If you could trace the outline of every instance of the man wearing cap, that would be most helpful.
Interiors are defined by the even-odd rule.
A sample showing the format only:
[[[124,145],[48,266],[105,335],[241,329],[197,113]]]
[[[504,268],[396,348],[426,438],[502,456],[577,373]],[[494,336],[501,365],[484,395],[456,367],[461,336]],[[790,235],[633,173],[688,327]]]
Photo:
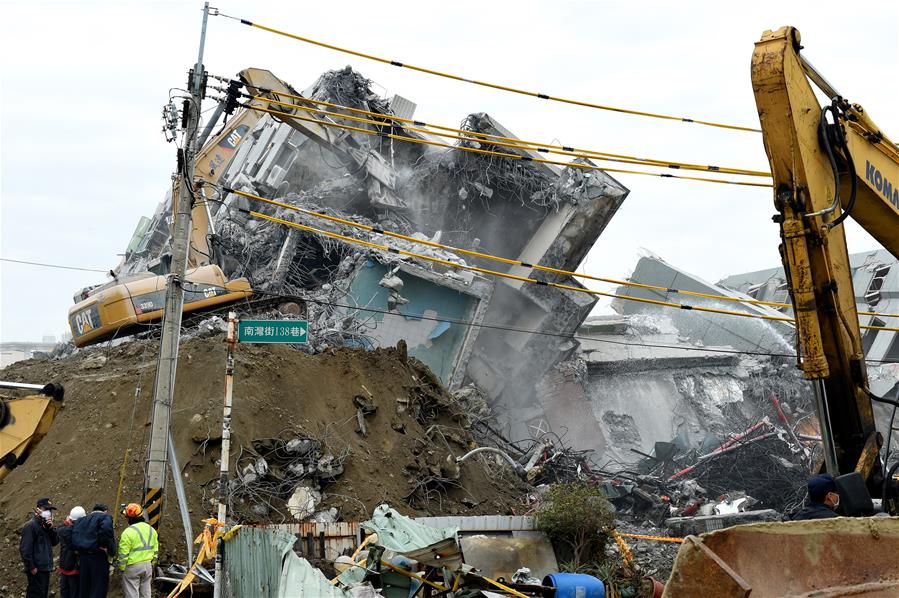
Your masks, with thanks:
[[[60,598],[80,598],[80,577],[79,560],[72,542],[72,535],[74,524],[86,515],[84,508],[80,506],[75,506],[71,510],[69,515],[57,529],[60,549],[59,565],[57,571],[60,577]]]
[[[21,531],[20,552],[27,579],[27,585],[26,598],[47,598],[49,593],[49,579],[50,573],[53,569],[53,546],[57,545],[59,541],[58,536],[53,527],[52,511],[56,509],[52,504],[50,499],[45,497],[38,500],[31,518]]]
[[[153,568],[158,556],[158,533],[144,519],[141,505],[134,503],[127,505],[122,512],[127,518],[129,525],[122,533],[119,541],[118,552],[118,565],[122,575],[123,591],[126,598],[151,598],[151,585]]]
[[[72,532],[73,542],[80,560],[80,598],[106,598],[108,589],[110,565],[115,557],[116,547],[112,519],[105,504],[96,503],[91,513],[77,521]]]
[[[839,516],[833,511],[839,504],[840,499],[835,479],[830,474],[824,473],[812,477],[808,482],[809,504],[791,517],[793,521],[832,518]]]

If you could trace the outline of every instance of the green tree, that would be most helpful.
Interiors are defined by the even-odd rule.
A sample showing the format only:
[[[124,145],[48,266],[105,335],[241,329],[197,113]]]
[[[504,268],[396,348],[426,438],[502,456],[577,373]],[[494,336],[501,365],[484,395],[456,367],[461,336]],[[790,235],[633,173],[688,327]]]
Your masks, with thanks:
[[[549,489],[542,504],[537,513],[537,527],[550,538],[557,550],[561,549],[562,555],[570,557],[572,569],[577,569],[584,565],[596,563],[602,560],[613,521],[613,509],[598,487],[578,482],[554,485]]]

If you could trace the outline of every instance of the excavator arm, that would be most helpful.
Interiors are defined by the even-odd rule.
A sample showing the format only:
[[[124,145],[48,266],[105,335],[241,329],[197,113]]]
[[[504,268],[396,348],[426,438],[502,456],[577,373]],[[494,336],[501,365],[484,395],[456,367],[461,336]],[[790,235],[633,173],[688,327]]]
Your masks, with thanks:
[[[253,128],[264,113],[251,110],[242,110],[211,140],[205,144],[198,154],[195,161],[195,180],[200,182],[197,198],[192,209],[191,219],[192,227],[188,257],[188,268],[203,266],[213,263],[208,237],[215,232],[212,225],[212,218],[208,200],[214,196],[214,186],[231,161],[240,143]],[[178,190],[177,185],[173,191],[173,215],[177,210]]]
[[[764,142],[774,181],[774,200],[782,241],[780,250],[797,322],[798,365],[814,386],[824,439],[826,468],[835,475],[858,471],[875,489],[883,478],[877,454],[883,438],[876,431],[843,222],[847,216],[854,219],[891,253],[899,257],[899,150],[876,126],[860,106],[848,103],[800,54],[800,34],[795,28],[785,27],[773,32],[767,30],[755,47],[752,62],[752,81]],[[832,101],[822,108],[809,80],[819,86]]]

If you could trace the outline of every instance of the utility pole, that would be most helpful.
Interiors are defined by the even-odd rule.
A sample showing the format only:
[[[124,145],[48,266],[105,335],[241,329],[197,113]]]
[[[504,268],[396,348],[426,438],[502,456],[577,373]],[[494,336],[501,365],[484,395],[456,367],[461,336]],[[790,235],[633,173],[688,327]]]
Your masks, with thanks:
[[[227,516],[227,507],[229,499],[229,479],[231,426],[233,395],[234,369],[234,354],[238,339],[237,327],[238,323],[237,314],[231,311],[228,317],[227,353],[225,379],[225,390],[222,427],[222,440],[220,473],[218,493],[219,497],[218,501],[217,520],[219,525],[225,525]],[[220,535],[217,541],[215,560],[213,598],[220,598],[222,594],[223,578],[223,542]]]
[[[178,164],[179,193],[177,198],[173,197],[175,216],[172,238],[171,270],[167,278],[167,289],[153,398],[150,441],[147,458],[143,505],[150,524],[157,529],[161,518],[166,478],[171,407],[174,393],[184,298],[183,291],[191,228],[191,212],[194,202],[194,166],[198,126],[204,82],[203,56],[209,9],[208,1],[204,6],[198,61],[191,72],[189,83],[190,96],[184,103],[183,125],[185,133],[183,151],[179,150]]]

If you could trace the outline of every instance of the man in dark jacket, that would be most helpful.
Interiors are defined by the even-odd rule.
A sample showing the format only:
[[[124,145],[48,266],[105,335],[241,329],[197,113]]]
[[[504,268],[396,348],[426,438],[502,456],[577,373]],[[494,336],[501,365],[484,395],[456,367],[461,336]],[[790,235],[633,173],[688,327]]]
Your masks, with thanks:
[[[72,535],[75,522],[82,518],[86,515],[82,506],[72,508],[69,515],[57,530],[60,542],[60,554],[58,570],[60,578],[60,598],[80,598],[80,575],[79,560],[72,542]]]
[[[792,521],[832,518],[838,517],[834,510],[839,504],[840,499],[836,483],[832,475],[824,473],[814,476],[808,482],[809,504],[791,517]]]
[[[72,532],[73,544],[77,551],[80,561],[80,598],[106,598],[108,590],[110,565],[115,557],[117,548],[114,533],[112,519],[105,504],[97,503],[93,508],[92,512],[77,522]]]
[[[49,576],[53,568],[53,546],[57,545],[59,541],[57,533],[53,528],[52,511],[56,509],[52,504],[49,498],[41,498],[37,502],[32,518],[23,528],[21,533],[20,552],[27,579],[27,587],[26,598],[47,598],[49,593]]]

